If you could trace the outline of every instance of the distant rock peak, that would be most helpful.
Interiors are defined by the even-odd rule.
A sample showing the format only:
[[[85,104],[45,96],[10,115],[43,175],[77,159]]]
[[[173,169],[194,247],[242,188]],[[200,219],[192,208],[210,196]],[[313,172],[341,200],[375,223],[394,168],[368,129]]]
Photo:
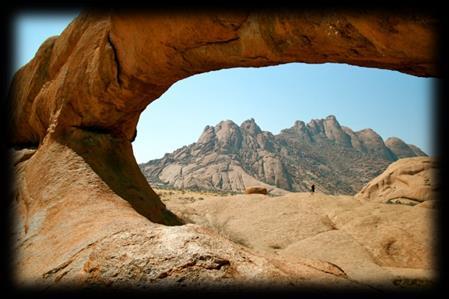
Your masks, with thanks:
[[[387,138],[385,142],[390,142],[388,141],[392,142],[392,141],[396,142],[400,142],[404,143],[403,140],[399,139],[401,138],[395,137],[391,137]]]
[[[308,124],[308,125],[312,125],[315,126],[321,124],[323,121],[323,119],[311,119],[309,123]]]
[[[425,153],[420,149],[414,145],[406,144],[404,141],[397,137],[390,137],[385,141],[385,145],[399,158],[401,158],[410,157],[414,155],[421,156],[427,156],[427,154]]]
[[[242,123],[240,127],[245,131],[251,135],[260,134],[262,131],[253,118],[250,119],[243,122]]]
[[[295,122],[293,127],[298,128],[303,128],[305,127],[305,123],[302,121],[299,120],[295,121]]]
[[[230,120],[222,120],[224,121],[220,121],[215,127],[216,128],[218,127],[219,128],[223,126],[234,127],[238,127],[236,123],[234,121]]]
[[[307,127],[311,134],[316,135],[317,135],[324,132],[323,120],[321,119],[312,119],[307,125]]]
[[[308,191],[311,184],[315,184],[319,190],[331,194],[353,194],[387,167],[391,162],[403,157],[411,157],[423,155],[418,148],[406,144],[398,138],[389,138],[385,144],[381,136],[370,128],[355,132],[349,128],[340,125],[334,115],[330,115],[323,119],[312,119],[307,125],[301,120],[295,121],[292,127],[282,130],[277,136],[267,131],[262,131],[253,118],[243,121],[240,126],[231,120],[224,120],[213,126],[206,126],[197,142],[165,155],[163,159],[153,160],[140,166],[150,183],[165,184],[178,188],[193,188],[234,191],[243,191],[248,184],[257,185],[267,184],[271,187],[291,191]]]
[[[329,116],[327,116],[323,121],[323,123],[332,124],[335,126],[340,127],[340,125],[335,116],[331,115]]]
[[[203,132],[199,138],[197,142],[197,143],[201,144],[205,144],[210,142],[214,140],[215,136],[215,128],[211,126],[207,125],[204,129]]]
[[[375,135],[379,136],[378,135],[373,129],[370,128],[367,128],[357,131],[357,133],[367,133]]]

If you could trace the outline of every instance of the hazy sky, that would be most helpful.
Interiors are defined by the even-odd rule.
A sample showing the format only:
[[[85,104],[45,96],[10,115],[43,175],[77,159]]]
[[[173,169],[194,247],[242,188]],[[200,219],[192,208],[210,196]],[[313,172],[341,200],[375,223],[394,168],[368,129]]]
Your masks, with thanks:
[[[429,154],[433,154],[433,113],[434,101],[433,94],[435,79],[420,78],[393,71],[358,67],[341,64],[308,64],[292,63],[277,66],[258,68],[235,68],[199,74],[175,83],[165,94],[149,105],[140,118],[137,137],[133,144],[134,153],[139,163],[161,157],[166,153],[196,141],[206,125],[214,125],[222,120],[229,119],[239,124],[248,118],[254,118],[262,130],[266,130],[276,134],[282,129],[291,127],[296,119],[307,122],[315,118],[323,118],[331,114],[335,115],[340,124],[358,130],[371,127],[385,139],[391,136],[399,137],[407,143],[415,144]],[[43,41],[50,36],[60,34],[77,13],[61,15],[38,15],[27,14],[17,15],[15,24],[16,30],[16,50],[15,64],[17,69],[31,59]]]

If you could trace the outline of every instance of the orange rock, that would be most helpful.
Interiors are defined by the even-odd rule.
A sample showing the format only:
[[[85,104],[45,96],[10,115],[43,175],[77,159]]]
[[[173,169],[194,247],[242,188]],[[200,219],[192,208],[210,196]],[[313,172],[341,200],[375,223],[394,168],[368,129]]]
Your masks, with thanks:
[[[32,61],[17,72],[11,92],[12,100],[10,126],[15,132],[11,134],[13,143],[39,142],[44,138],[51,123],[58,127],[96,127],[132,141],[139,115],[149,103],[158,98],[175,82],[195,74],[223,68],[249,66],[265,66],[291,62],[321,63],[334,62],[390,69],[421,76],[437,76],[435,43],[435,20],[424,16],[395,16],[335,13],[330,15],[293,12],[270,14],[254,12],[246,14],[230,14],[162,15],[135,14],[131,15],[87,13],[81,14],[58,38],[52,37],[44,43]]]
[[[173,14],[169,16],[140,13],[122,14],[88,12],[80,15],[57,37],[50,38],[42,45],[34,58],[15,75],[11,89],[11,98],[9,126],[12,145],[41,144],[46,136],[52,135],[51,141],[67,135],[72,128],[103,134],[103,138],[110,138],[128,148],[135,135],[136,127],[140,114],[150,102],[158,98],[176,81],[198,73],[232,67],[251,66],[265,66],[291,62],[323,63],[334,62],[391,69],[421,76],[438,76],[434,49],[436,41],[435,19],[421,15],[394,16],[336,13],[328,15],[320,13],[290,12],[267,13],[255,12],[240,14],[219,13],[215,14],[205,13],[194,15]],[[102,165],[106,173],[114,173],[114,161]],[[134,179],[141,181],[143,177],[136,174],[128,179],[131,185],[140,185]],[[108,155],[115,156],[116,148],[109,148]],[[87,152],[87,147],[79,152],[83,158]],[[155,202],[160,200],[154,195],[147,195]],[[76,141],[66,143],[69,147],[76,146]],[[128,157],[129,163],[135,164],[134,158]]]
[[[248,187],[245,189],[245,193],[248,194],[265,194],[265,196],[268,192],[266,188],[265,187],[253,186],[252,187]]]
[[[395,204],[401,204],[416,205],[429,200],[437,200],[439,187],[439,183],[437,179],[437,175],[439,170],[437,162],[433,159],[429,157],[413,157],[411,158],[403,158],[393,163],[380,175],[368,183],[360,192],[356,194],[356,198],[363,200],[381,202]]]

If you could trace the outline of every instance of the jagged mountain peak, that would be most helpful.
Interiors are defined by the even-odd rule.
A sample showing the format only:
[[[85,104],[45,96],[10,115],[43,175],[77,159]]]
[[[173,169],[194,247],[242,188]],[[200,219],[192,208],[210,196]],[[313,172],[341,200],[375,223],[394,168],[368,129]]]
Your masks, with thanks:
[[[336,127],[337,128],[341,128],[340,124],[337,120],[337,119],[334,115],[330,115],[323,119],[323,124],[324,124],[328,126]]]
[[[293,127],[296,128],[303,128],[305,127],[305,123],[302,121],[298,120],[297,119],[294,123]]]
[[[311,119],[307,125],[308,126],[315,126],[321,124],[323,121],[323,119]]]
[[[405,145],[407,145],[403,140],[397,137],[396,137],[392,136],[394,137],[389,137],[385,140],[385,144],[391,144],[389,145],[395,144],[402,145],[400,146]]]
[[[381,145],[385,145],[383,140],[381,136],[371,128],[367,128],[360,130],[355,132],[355,133],[359,138],[361,141],[367,144],[372,144],[372,145],[376,144]]]
[[[215,130],[216,142],[219,148],[227,152],[232,152],[236,151],[241,147],[242,137],[242,133],[239,126],[231,120],[222,121],[215,126]]]
[[[239,127],[247,133],[253,135],[260,134],[262,131],[255,121],[254,118],[250,118],[250,119],[244,121]]]
[[[250,184],[258,184],[267,186],[274,190],[308,191],[312,183],[316,185],[317,189],[330,194],[353,194],[359,191],[361,187],[384,170],[393,161],[404,156],[416,156],[423,155],[419,148],[407,144],[398,138],[389,138],[385,144],[381,136],[369,128],[355,132],[348,127],[341,126],[334,115],[329,115],[323,119],[312,119],[307,125],[301,120],[296,120],[291,128],[281,130],[276,136],[267,131],[262,131],[253,118],[243,121],[239,127],[233,120],[224,120],[213,126],[206,126],[197,142],[165,156],[161,159],[153,160],[140,166],[150,183],[168,185],[173,187],[241,191]]]
[[[203,130],[203,132],[200,136],[197,142],[197,143],[201,144],[205,144],[210,142],[214,140],[215,138],[215,128],[211,126],[207,125]]]
[[[359,133],[368,134],[372,135],[379,136],[373,129],[369,128],[365,128],[365,129],[360,130],[355,133]]]
[[[228,119],[220,121],[218,124],[215,125],[216,130],[217,128],[226,127],[238,127],[238,125],[232,120]]]

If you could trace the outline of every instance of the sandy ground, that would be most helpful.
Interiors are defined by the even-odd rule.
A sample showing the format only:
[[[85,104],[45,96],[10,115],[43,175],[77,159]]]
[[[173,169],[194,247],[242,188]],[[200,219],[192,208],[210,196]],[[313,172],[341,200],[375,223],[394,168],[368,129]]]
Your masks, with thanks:
[[[188,223],[195,223],[214,230],[227,238],[260,254],[302,263],[322,269],[327,269],[331,273],[344,276],[351,280],[376,288],[395,287],[421,287],[430,285],[435,277],[432,252],[434,238],[433,223],[435,209],[398,204],[370,203],[348,196],[332,196],[319,193],[292,193],[282,196],[253,195],[156,189],[162,200],[168,208]]]

